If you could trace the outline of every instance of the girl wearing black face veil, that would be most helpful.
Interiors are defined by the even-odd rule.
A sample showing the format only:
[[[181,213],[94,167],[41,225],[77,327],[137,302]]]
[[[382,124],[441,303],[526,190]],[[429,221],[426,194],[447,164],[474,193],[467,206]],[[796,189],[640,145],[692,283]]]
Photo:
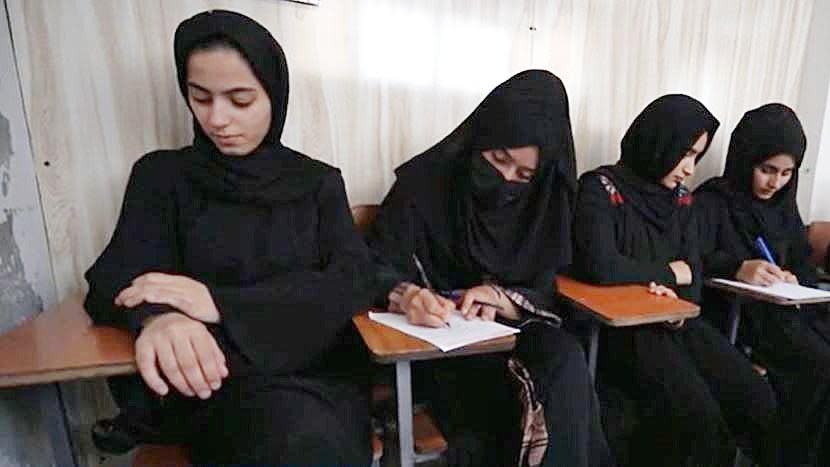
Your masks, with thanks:
[[[284,52],[266,29],[248,17],[219,9],[196,15],[180,24],[175,34],[175,56],[181,90],[187,100],[189,59],[197,53],[232,51],[242,57],[264,89],[271,104],[271,125],[258,147],[248,154],[227,155],[219,150],[194,117],[195,143],[179,150],[153,152],[140,159],[132,169],[118,223],[110,243],[86,275],[90,288],[85,307],[97,323],[120,325],[136,330],[140,341],[152,326],[164,319],[186,320],[188,329],[207,330],[226,360],[229,376],[203,401],[174,392],[156,405],[141,380],[116,380],[112,386],[129,426],[176,426],[178,434],[191,445],[194,464],[297,465],[367,465],[371,462],[369,417],[362,365],[365,356],[351,332],[350,316],[369,304],[374,293],[362,279],[369,264],[368,251],[353,226],[342,180],[338,170],[291,150],[280,143],[287,108],[288,76]],[[219,313],[219,323],[201,323],[189,311],[145,297],[141,303],[129,308],[113,304],[120,291],[148,284],[151,271],[175,278],[186,277],[205,286]],[[163,441],[182,441],[163,435]]]
[[[411,283],[423,285],[412,256],[417,256],[434,289],[463,291],[465,298],[477,293],[490,293],[490,299],[515,312],[512,317],[498,316],[517,325],[524,323],[513,355],[490,355],[431,362],[415,369],[416,394],[428,397],[449,445],[449,464],[476,466],[535,465],[580,467],[613,465],[599,422],[597,404],[582,348],[574,337],[561,329],[556,311],[554,281],[556,272],[571,260],[570,225],[575,187],[575,164],[566,92],[560,80],[547,71],[531,70],[517,74],[494,89],[474,111],[450,136],[396,169],[397,180],[386,197],[368,238],[378,267],[384,296],[378,299],[390,308],[412,317],[407,298],[419,293],[431,300],[434,294]],[[538,164],[529,182],[508,181],[481,152],[494,149],[508,151],[527,146],[538,147]]]
[[[642,422],[628,441],[611,439],[616,451],[630,450],[627,465],[690,465],[698,467],[731,466],[735,453],[735,436],[748,437],[755,458],[766,465],[774,463],[774,450],[766,438],[776,408],[772,390],[744,358],[718,331],[698,318],[681,322],[604,330],[599,376],[637,402]],[[652,102],[637,116],[622,140],[620,162],[584,174],[581,179],[574,228],[576,273],[586,280],[603,284],[654,283],[669,287],[686,300],[699,301],[701,287],[699,255],[689,194],[680,180],[672,190],[663,181],[684,163],[696,163],[705,152],[719,124],[701,103],[685,95],[666,95]],[[674,272],[678,261],[687,265],[690,278]],[[707,139],[702,147],[699,139],[705,132]]]
[[[712,277],[741,278],[740,270],[763,258],[755,246],[755,239],[761,235],[767,243],[779,268],[794,274],[801,285],[814,286],[817,274],[809,261],[810,249],[796,203],[798,172],[806,147],[806,139],[801,124],[793,111],[782,104],[768,104],[746,113],[733,131],[723,176],[711,179],[696,190],[696,209],[699,215],[705,274]],[[808,466],[830,466],[830,453],[824,445],[830,441],[830,331],[823,306],[802,306],[800,310],[758,302],[745,305],[739,343],[752,346],[754,355],[768,368],[771,381],[779,396],[782,416],[781,435],[783,439],[782,456],[787,465]],[[793,176],[769,199],[763,200],[754,194],[753,173],[771,158],[779,155],[789,156]],[[716,321],[725,316],[728,306],[717,293],[706,293],[707,313]]]

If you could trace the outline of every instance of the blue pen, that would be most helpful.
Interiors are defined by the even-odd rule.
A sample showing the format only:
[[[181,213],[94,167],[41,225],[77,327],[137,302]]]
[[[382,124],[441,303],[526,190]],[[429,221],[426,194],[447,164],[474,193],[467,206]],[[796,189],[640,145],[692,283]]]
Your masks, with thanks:
[[[762,237],[758,236],[755,241],[756,248],[758,249],[765,260],[772,264],[777,266],[777,265],[772,255],[771,251]],[[800,310],[800,305],[796,304],[795,307]]]
[[[755,245],[764,259],[770,263],[776,266],[776,263],[771,252],[763,238],[764,237],[758,236],[755,241]]]

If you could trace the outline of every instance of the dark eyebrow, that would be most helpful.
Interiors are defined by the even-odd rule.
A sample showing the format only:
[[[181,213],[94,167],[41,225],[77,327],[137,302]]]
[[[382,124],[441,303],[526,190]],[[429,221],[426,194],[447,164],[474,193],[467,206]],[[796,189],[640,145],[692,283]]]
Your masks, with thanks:
[[[249,87],[236,87],[225,91],[221,94],[233,94],[241,92],[255,92],[256,89]],[[197,84],[192,82],[188,82],[187,86],[206,93],[210,93],[209,90]]]
[[[794,170],[796,166],[793,166],[782,168],[775,166],[775,165],[765,162],[761,164],[761,167],[773,169],[777,171],[783,172],[789,170]]]

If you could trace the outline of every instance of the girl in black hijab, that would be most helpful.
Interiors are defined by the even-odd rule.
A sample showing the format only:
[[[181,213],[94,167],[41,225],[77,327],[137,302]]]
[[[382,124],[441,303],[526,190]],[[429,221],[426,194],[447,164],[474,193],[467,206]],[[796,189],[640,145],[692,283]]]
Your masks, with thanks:
[[[652,102],[635,119],[622,139],[620,162],[584,174],[581,179],[574,228],[575,250],[575,273],[589,281],[602,284],[623,284],[636,283],[649,285],[653,293],[700,301],[701,270],[689,192],[684,183],[708,148],[719,123],[701,103],[685,95],[666,95]],[[643,419],[626,447],[631,452],[627,465],[691,465],[701,467],[731,466],[735,455],[735,436],[748,436],[756,458],[764,465],[773,465],[775,454],[766,437],[774,415],[775,405],[772,390],[747,361],[718,331],[698,318],[684,322],[606,329],[600,360],[600,376],[636,402]]]
[[[712,277],[731,278],[758,285],[767,285],[781,281],[815,286],[816,272],[809,260],[810,248],[796,202],[798,172],[806,147],[806,138],[800,122],[792,110],[781,104],[767,104],[746,113],[733,131],[723,176],[711,179],[696,190],[696,206],[699,212],[705,275]],[[745,306],[740,338],[741,344],[752,346],[754,355],[765,365],[781,402],[783,447],[782,456],[788,465],[809,466],[830,466],[830,454],[824,446],[830,435],[830,334],[824,312],[815,306],[803,306],[797,309],[758,302]],[[716,293],[706,294],[707,311],[715,320],[726,315],[727,305]],[[767,262],[755,243],[758,237],[763,238],[776,264]]]
[[[449,437],[449,465],[538,465],[579,467],[613,465],[599,424],[597,404],[582,348],[574,337],[561,329],[555,302],[555,273],[571,261],[570,222],[575,191],[575,164],[567,96],[562,82],[548,71],[530,70],[517,74],[494,89],[462,124],[439,143],[396,169],[397,180],[384,200],[369,237],[384,293],[379,300],[392,311],[405,313],[413,323],[439,327],[456,304],[427,289],[426,279],[436,291],[456,291],[463,315],[502,319],[523,328],[513,355],[492,355],[436,361],[416,369],[415,381],[423,386],[443,431]],[[417,262],[421,264],[426,280],[419,275]],[[475,300],[499,306],[477,305]]]
[[[192,448],[194,464],[367,465],[371,462],[369,417],[359,347],[352,345],[350,316],[369,304],[374,293],[361,278],[367,277],[368,251],[353,227],[340,171],[285,147],[280,142],[287,106],[289,80],[285,57],[278,43],[264,27],[242,14],[217,10],[199,14],[181,23],[175,33],[175,56],[180,88],[195,118],[193,146],[147,154],[134,164],[113,239],[86,275],[90,288],[85,305],[96,323],[126,326],[137,332],[136,353],[145,393],[167,395],[161,406],[150,407],[131,381],[117,381],[112,387],[130,425],[175,425]]]

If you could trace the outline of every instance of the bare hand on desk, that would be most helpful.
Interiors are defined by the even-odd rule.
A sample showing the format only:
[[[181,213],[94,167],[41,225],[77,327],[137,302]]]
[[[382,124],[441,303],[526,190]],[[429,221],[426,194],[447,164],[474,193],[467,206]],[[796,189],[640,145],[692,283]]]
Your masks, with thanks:
[[[204,324],[180,313],[172,312],[148,318],[135,344],[137,365],[142,378],[151,390],[161,395],[167,395],[169,387],[159,373],[159,368],[168,381],[181,393],[190,397],[197,395],[202,399],[208,399],[212,393],[220,388],[222,379],[229,376],[225,357]]]
[[[431,327],[441,327],[445,326],[449,318],[450,313],[455,310],[455,305],[452,301],[434,293],[428,289],[409,283],[402,283],[389,294],[389,310],[405,314],[409,322],[413,324]]]
[[[798,283],[796,276],[790,272],[782,269],[776,265],[763,260],[745,260],[741,265],[735,276],[737,280],[753,285],[770,286],[778,282]]]
[[[463,294],[460,309],[463,316],[467,319],[471,319],[477,316],[486,321],[493,321],[497,315],[514,320],[518,320],[520,316],[512,302],[496,286],[486,285],[480,285],[466,290]]]
[[[655,295],[660,296],[666,296],[672,298],[678,298],[678,297],[675,291],[665,286],[657,284],[654,282],[649,283],[649,292]]]
[[[216,323],[220,321],[220,315],[208,288],[200,282],[185,276],[154,272],[144,274],[133,280],[130,286],[121,291],[115,299],[115,305],[133,308],[144,302],[169,305],[197,320],[208,323]]]

